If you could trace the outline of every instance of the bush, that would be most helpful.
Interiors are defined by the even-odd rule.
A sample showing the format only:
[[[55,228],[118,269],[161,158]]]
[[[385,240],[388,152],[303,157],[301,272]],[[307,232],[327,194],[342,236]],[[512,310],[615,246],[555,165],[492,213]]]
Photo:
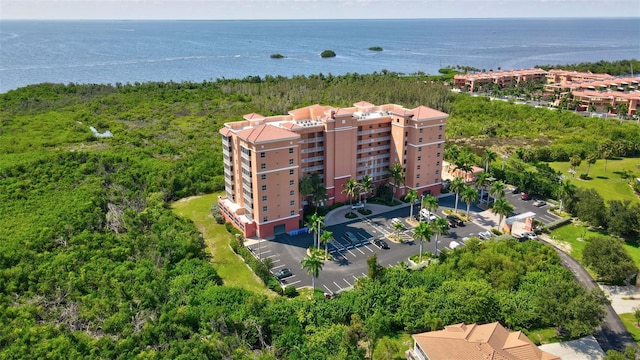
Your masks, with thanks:
[[[219,208],[218,202],[214,202],[211,207],[210,210],[213,217],[217,224],[224,224],[225,220]]]
[[[587,175],[589,174],[584,173],[582,174],[580,174],[579,177],[580,179],[584,180],[588,180],[591,178]]]
[[[336,53],[332,50],[325,50],[319,55],[323,58],[327,58],[334,57],[336,56]]]
[[[551,222],[546,225],[545,228],[548,230],[552,230],[560,227],[570,223],[571,222],[571,218],[567,217],[568,218],[561,218]]]
[[[332,210],[333,210],[340,207],[344,206],[345,204],[341,202],[336,202],[330,206],[329,209]]]
[[[362,208],[364,209],[359,209],[357,210],[360,214],[365,215],[369,215],[373,212],[371,210],[367,209],[366,209]]]
[[[345,214],[345,217],[351,219],[357,218],[357,215],[356,214],[352,212],[349,212]]]
[[[241,235],[242,233],[237,229],[229,222],[225,222],[224,225],[227,231],[232,234],[234,235],[238,234]]]
[[[284,295],[290,298],[292,298],[298,295],[298,292],[294,285],[289,285],[285,287],[284,291]]]

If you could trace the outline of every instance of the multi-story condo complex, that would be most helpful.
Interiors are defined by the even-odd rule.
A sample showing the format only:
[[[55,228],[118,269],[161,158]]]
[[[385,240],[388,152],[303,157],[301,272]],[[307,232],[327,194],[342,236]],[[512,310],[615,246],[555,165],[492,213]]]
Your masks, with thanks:
[[[497,84],[503,87],[513,84],[518,84],[527,81],[537,81],[543,79],[548,74],[545,70],[537,68],[530,69],[525,69],[484,73],[464,74],[460,74],[454,75],[454,87],[460,88],[475,89],[480,86],[486,86],[492,84]]]
[[[424,106],[408,109],[395,104],[377,105],[362,101],[349,108],[335,108],[330,106],[314,105],[289,111],[287,115],[265,117],[255,113],[244,116],[244,121],[226,123],[221,130],[226,194],[218,200],[224,217],[247,236],[268,237],[298,229],[302,220],[303,200],[298,185],[301,178],[317,173],[327,191],[327,204],[347,201],[347,195],[342,193],[343,185],[351,178],[359,181],[368,174],[377,185],[387,181],[390,167],[396,163],[403,165],[405,182],[393,187],[396,196],[403,196],[408,189],[415,189],[420,194],[439,195],[441,187],[441,176],[447,114]]]

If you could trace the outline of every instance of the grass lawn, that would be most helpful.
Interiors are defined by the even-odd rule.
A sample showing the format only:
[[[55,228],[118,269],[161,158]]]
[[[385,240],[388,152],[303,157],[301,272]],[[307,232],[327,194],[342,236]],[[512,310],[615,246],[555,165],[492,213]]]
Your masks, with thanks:
[[[573,224],[568,224],[552,231],[551,234],[552,240],[555,236],[555,240],[567,243],[571,246],[571,250],[570,255],[581,263],[582,261],[582,253],[587,241],[578,240],[578,238],[588,238],[592,236],[602,235],[606,235],[593,230],[589,230],[586,226]],[[624,248],[634,261],[634,262],[640,269],[640,247],[625,243]]]
[[[208,195],[192,197],[179,200],[171,204],[173,210],[177,215],[192,220],[203,235],[205,243],[212,257],[212,263],[219,276],[223,279],[225,285],[240,287],[255,293],[265,294],[271,296],[275,296],[275,293],[266,288],[261,281],[245,263],[241,257],[234,253],[229,244],[231,237],[223,225],[216,224],[210,212],[210,207],[217,199],[218,194],[210,194]]]
[[[583,180],[579,179],[579,174],[587,172],[588,165],[584,160],[576,169],[575,178],[568,173],[570,166],[569,162],[553,162],[548,164],[554,169],[560,171],[575,185],[582,188],[594,188],[605,200],[629,200],[633,202],[640,202],[640,199],[634,193],[629,183],[635,178],[640,177],[640,158],[617,158],[607,160],[606,172],[604,171],[605,161],[602,159],[597,160],[595,164],[591,165],[589,172],[590,180]],[[625,174],[630,175],[625,180]]]
[[[633,338],[636,342],[640,343],[640,328],[636,325],[636,321],[635,317],[633,313],[627,313],[625,314],[619,314],[619,316],[627,329],[631,334]]]
[[[387,358],[386,355],[387,351],[392,350],[395,348],[398,350],[392,353],[390,358],[396,360],[406,359],[405,355],[405,351],[413,347],[413,341],[410,334],[404,333],[400,333],[393,335],[385,336],[377,342],[374,351],[374,358]]]
[[[556,343],[571,340],[567,338],[564,338],[557,333],[555,328],[544,328],[546,329],[541,329],[533,331],[524,331],[528,338],[537,345],[552,343]]]

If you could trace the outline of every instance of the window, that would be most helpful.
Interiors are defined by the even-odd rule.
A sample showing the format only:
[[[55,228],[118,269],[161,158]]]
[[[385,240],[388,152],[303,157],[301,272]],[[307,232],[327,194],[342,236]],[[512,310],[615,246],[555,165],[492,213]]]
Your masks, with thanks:
[[[289,159],[289,164],[292,165],[294,164],[294,159]]]
[[[440,165],[440,161],[437,161],[436,164],[438,167]]]
[[[295,206],[295,201],[293,200],[291,200],[290,203],[291,206]]]
[[[420,178],[420,174],[417,174],[416,177],[416,179],[419,179]]]
[[[294,216],[295,215],[295,211],[293,210],[291,210],[290,213],[291,216]]]
[[[418,156],[417,159],[419,161],[421,161],[421,156]]]
[[[419,130],[420,135],[421,134],[423,133],[423,129],[421,127]]]
[[[294,186],[292,185],[294,185],[294,180],[290,180],[290,185]]]
[[[439,151],[437,154],[437,158],[440,158],[440,154]]]
[[[291,190],[290,193],[291,196],[295,195],[294,194],[294,190]]]
[[[422,143],[423,139],[421,138],[419,138],[419,143]]]
[[[439,183],[440,182],[438,178],[435,178],[434,181],[434,183]]]
[[[420,170],[421,169],[421,165],[417,165],[417,170]]]
[[[261,163],[260,168],[262,169],[266,169],[266,164],[265,163]]]
[[[263,196],[262,197],[262,201],[267,201],[267,196],[265,195]]]
[[[439,170],[436,170],[435,173],[437,176],[439,174]]]
[[[439,127],[439,130],[442,130],[443,128],[443,127],[441,124]]]
[[[416,187],[419,187],[420,185],[420,184],[418,181],[416,184]]]
[[[261,189],[263,190],[261,191],[266,191],[267,189],[267,185],[262,185]]]
[[[261,177],[262,180],[266,180],[267,175],[266,174],[262,174]]]
[[[438,137],[438,139],[442,139],[442,134],[439,134]]]
[[[268,217],[266,216],[263,217],[263,222],[267,222],[268,221]]]
[[[289,154],[293,154],[293,148],[289,148],[289,150],[288,148]]]
[[[260,154],[260,158],[265,158],[266,157],[266,153],[265,152],[261,152]]]
[[[441,144],[439,144],[441,143],[437,144],[437,148],[441,148]]]
[[[268,206],[263,206],[262,209],[263,212],[267,212],[268,210]]]
[[[422,147],[418,147],[418,152],[422,152]]]
[[[290,169],[289,172],[290,175],[294,175],[294,170],[292,169]]]

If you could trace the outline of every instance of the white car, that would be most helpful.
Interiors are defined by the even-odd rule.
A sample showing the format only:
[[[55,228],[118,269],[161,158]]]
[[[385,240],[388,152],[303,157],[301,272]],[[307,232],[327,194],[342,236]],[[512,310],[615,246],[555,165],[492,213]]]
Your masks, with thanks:
[[[364,203],[356,203],[355,205],[354,203],[351,207],[352,210],[360,209],[364,208]]]
[[[436,215],[428,211],[428,209],[422,209],[420,212],[420,216],[424,219],[429,219],[429,221],[433,221],[438,218],[437,217]]]
[[[532,232],[523,232],[521,235],[521,237],[524,237],[533,240],[537,240],[538,238],[536,234]]]
[[[449,248],[454,249],[458,247],[463,246],[461,244],[456,241],[452,241],[449,246]]]
[[[485,232],[480,232],[478,235],[478,237],[484,240],[488,240],[492,238],[493,237],[493,233],[489,231],[483,231]]]

